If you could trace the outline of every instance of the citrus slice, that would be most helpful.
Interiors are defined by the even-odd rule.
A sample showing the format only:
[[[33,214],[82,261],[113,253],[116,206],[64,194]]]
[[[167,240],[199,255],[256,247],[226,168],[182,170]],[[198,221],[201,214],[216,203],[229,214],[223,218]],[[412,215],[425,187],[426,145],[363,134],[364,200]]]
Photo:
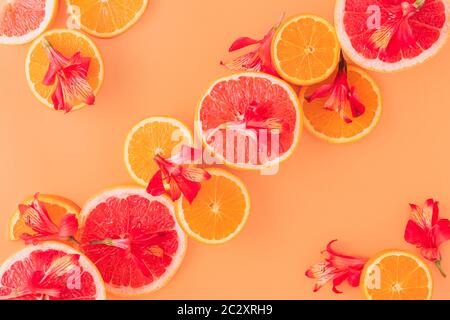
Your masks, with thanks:
[[[248,218],[250,210],[250,198],[245,186],[240,179],[224,170],[214,168],[206,170],[212,175],[210,180],[203,182],[199,193],[191,205],[184,197],[178,203],[177,217],[184,230],[192,237],[201,242],[208,244],[222,244],[234,238],[243,228]]]
[[[81,242],[83,251],[94,263],[100,271],[107,286],[107,290],[114,294],[128,296],[149,293],[158,289],[165,285],[175,273],[182,262],[186,249],[186,236],[176,221],[173,204],[167,197],[153,197],[140,188],[117,188],[104,192],[94,198],[85,205],[81,214]]]
[[[376,255],[367,262],[361,276],[361,288],[365,297],[370,300],[431,300],[433,285],[431,273],[427,265],[417,256],[407,252],[396,250],[386,250]]]
[[[449,30],[449,3],[445,0],[414,0],[403,1],[379,0],[375,1],[369,0],[337,0],[335,8],[335,22],[337,33],[344,51],[354,62],[365,68],[377,71],[388,72],[404,69],[421,63],[435,55],[444,44]]]
[[[207,150],[221,162],[234,167],[248,169],[262,169],[275,166],[289,157],[293,152],[298,143],[303,122],[297,95],[289,84],[273,76],[264,73],[246,72],[222,78],[213,83],[201,100],[197,112],[197,130]]]
[[[57,11],[58,4],[58,0],[14,0],[12,1],[0,1],[0,44],[14,45],[27,43],[33,40],[46,30],[53,20]]]
[[[53,195],[39,194],[39,200],[44,206],[46,208],[51,219],[56,225],[60,225],[61,220],[65,215],[70,214],[75,214],[78,218],[81,210],[79,206],[70,200],[59,196]],[[21,218],[19,209],[16,210],[11,217],[9,223],[9,234],[10,240],[19,240],[21,235],[25,233],[32,235],[36,233],[30,228],[29,228]],[[34,198],[33,195],[22,202],[22,204],[29,205],[31,204]]]
[[[79,23],[81,28],[89,34],[102,38],[110,38],[123,33],[136,23],[144,13],[148,5],[148,0],[66,0],[72,15],[77,23]]]
[[[20,251],[3,263],[0,269],[0,299],[37,300],[104,300],[106,297],[104,284],[100,273],[90,260],[80,253],[67,245],[55,242],[45,242],[35,246],[28,246]]]
[[[93,42],[85,35],[77,31],[62,29],[48,31],[33,42],[29,50],[26,60],[26,75],[28,84],[36,98],[47,107],[54,109],[52,101],[52,95],[55,90],[55,85],[51,86],[44,85],[43,81],[49,67],[50,62],[43,44],[45,39],[54,48],[67,57],[72,57],[75,53],[80,52],[82,56],[91,58],[87,79],[96,96],[103,82],[104,70],[102,57],[99,51]],[[73,106],[72,110],[78,110],[86,105],[82,102],[78,102]]]
[[[182,123],[175,119],[167,117],[151,117],[141,121],[134,126],[128,134],[125,143],[124,158],[127,169],[134,181],[143,186],[147,186],[151,178],[160,169],[154,159],[155,155],[160,155],[165,157],[169,157],[176,154],[180,149],[182,145],[192,146],[193,142],[192,132]]]
[[[365,112],[360,116],[352,119],[352,123],[346,123],[338,113],[323,108],[327,97],[308,102],[305,98],[311,95],[321,85],[333,82],[334,76],[319,84],[302,88],[299,93],[300,101],[304,111],[305,125],[308,131],[319,138],[332,143],[347,143],[357,141],[370,133],[375,128],[379,121],[382,109],[381,95],[378,87],[374,80],[365,72],[359,68],[349,65],[347,74],[349,87],[354,87],[359,98],[365,107]],[[345,110],[346,114],[351,114],[350,107],[347,103]]]
[[[308,85],[317,83],[329,77],[338,64],[340,49],[337,37],[334,28],[329,22],[322,18],[314,15],[300,15],[290,19],[280,27],[274,37],[272,44],[272,56],[275,67],[282,78],[291,83],[298,85]]]

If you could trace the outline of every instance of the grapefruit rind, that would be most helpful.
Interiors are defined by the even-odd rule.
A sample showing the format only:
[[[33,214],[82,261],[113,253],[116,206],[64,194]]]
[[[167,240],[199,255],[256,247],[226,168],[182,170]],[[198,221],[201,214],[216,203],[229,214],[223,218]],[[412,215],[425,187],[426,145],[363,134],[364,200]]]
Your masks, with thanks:
[[[46,4],[45,11],[45,17],[38,28],[24,35],[18,37],[14,37],[0,36],[0,44],[11,45],[20,45],[28,43],[34,40],[46,30],[47,30],[50,25],[53,21],[58,11],[58,0],[45,0]]]
[[[378,59],[368,59],[364,57],[354,49],[349,37],[345,31],[345,27],[343,21],[343,17],[345,13],[345,8],[346,0],[336,0],[335,9],[335,28],[343,51],[356,64],[366,69],[379,72],[395,72],[411,68],[417,65],[419,65],[435,56],[445,44],[447,40],[450,28],[450,24],[449,20],[450,16],[450,6],[447,0],[442,1],[445,6],[446,22],[440,33],[439,39],[430,47],[417,56],[411,59],[407,59],[403,58],[401,61],[393,63],[388,63]]]
[[[174,204],[168,197],[162,196],[154,197],[147,193],[144,189],[135,187],[119,188],[116,187],[105,191],[90,200],[83,208],[80,215],[80,229],[83,230],[85,223],[91,212],[100,204],[111,197],[122,199],[124,199],[132,195],[137,195],[147,199],[150,201],[155,201],[159,202],[168,208],[172,214],[175,224],[174,230],[178,233],[178,242],[179,242],[176,254],[172,258],[172,262],[161,277],[157,279],[148,285],[138,288],[114,286],[108,283],[104,283],[108,292],[117,296],[128,297],[133,296],[133,297],[151,293],[160,289],[168,283],[178,270],[185,255],[187,247],[187,240],[184,232],[177,222]]]
[[[365,286],[367,276],[375,265],[387,257],[395,255],[400,256],[405,256],[411,258],[416,261],[419,266],[424,270],[427,275],[428,281],[428,295],[426,300],[431,300],[433,292],[433,280],[431,271],[427,264],[419,257],[416,255],[402,250],[394,249],[388,249],[380,252],[372,257],[365,265],[361,274],[360,286],[363,296],[368,300],[373,300],[372,297],[368,291],[366,284]]]
[[[353,66],[348,66],[348,70],[356,72],[360,74],[364,78],[372,84],[372,87],[378,98],[378,106],[376,110],[376,113],[370,126],[366,128],[362,131],[356,135],[351,137],[331,137],[321,132],[317,131],[311,123],[305,115],[304,120],[305,126],[308,132],[320,139],[327,142],[335,144],[343,144],[356,142],[360,140],[365,137],[373,131],[378,124],[380,120],[382,112],[382,96],[378,86],[375,82],[370,75],[363,70],[357,67]],[[300,99],[300,103],[302,107],[306,102],[304,97],[307,87],[302,87],[299,94]]]
[[[4,273],[17,261],[22,260],[29,256],[32,252],[41,250],[43,251],[50,250],[54,250],[61,251],[68,254],[76,254],[80,256],[79,260],[80,264],[87,272],[91,274],[95,282],[96,287],[97,291],[96,296],[96,300],[106,300],[106,294],[105,285],[103,281],[100,273],[96,266],[83,254],[71,247],[67,245],[57,242],[51,241],[47,241],[36,245],[28,245],[23,249],[8,258],[0,267],[0,279],[2,278]]]
[[[137,176],[132,167],[128,158],[129,154],[128,150],[131,142],[136,132],[146,125],[151,123],[156,122],[168,123],[180,129],[186,139],[188,144],[192,146],[193,144],[193,137],[192,133],[184,123],[176,119],[168,117],[155,116],[143,119],[134,126],[127,135],[124,148],[124,160],[127,170],[134,182],[142,186],[146,187],[148,184],[148,182]]]
[[[277,71],[281,76],[285,80],[295,85],[302,86],[310,85],[318,83],[326,79],[333,73],[337,66],[339,62],[340,45],[336,33],[335,29],[332,24],[325,19],[315,15],[309,14],[302,14],[290,18],[279,27],[272,41],[271,49],[271,53],[273,58],[274,65]],[[330,67],[322,76],[306,80],[306,79],[301,80],[293,77],[287,74],[280,65],[279,59],[277,57],[276,50],[277,44],[280,40],[283,32],[285,28],[295,21],[306,18],[314,20],[323,24],[333,31],[333,33],[336,45],[334,49],[334,58],[333,63]]]
[[[79,26],[84,31],[89,34],[98,38],[108,39],[113,38],[122,34],[128,30],[137,23],[139,19],[143,16],[148,6],[149,0],[143,0],[143,4],[140,10],[136,14],[134,18],[127,23],[124,27],[113,32],[104,33],[98,32],[87,27],[81,23],[80,19],[77,15],[76,11],[72,10],[71,9],[69,13]],[[68,7],[72,6],[71,0],[65,0]]]
[[[289,158],[293,154],[299,143],[303,127],[304,118],[299,99],[293,88],[288,83],[283,80],[268,74],[260,72],[241,72],[230,76],[223,77],[213,82],[198,104],[196,113],[195,130],[195,135],[201,137],[202,143],[209,154],[213,155],[219,161],[218,164],[224,164],[234,169],[255,170],[264,170],[273,168]],[[214,150],[207,142],[203,133],[200,114],[203,103],[206,97],[210,95],[211,91],[215,88],[218,83],[238,79],[241,77],[257,77],[266,79],[277,85],[281,86],[289,95],[294,106],[296,114],[296,122],[293,135],[294,139],[289,149],[280,157],[264,164],[258,165],[234,163],[227,160],[223,155],[216,152]]]
[[[196,233],[190,228],[189,224],[184,217],[183,210],[183,203],[182,199],[178,200],[177,204],[177,208],[176,215],[179,222],[184,231],[190,236],[196,240],[202,243],[212,245],[219,245],[228,242],[233,239],[241,232],[245,225],[247,221],[250,214],[251,208],[250,196],[243,182],[237,177],[233,175],[225,170],[217,168],[208,168],[207,171],[213,176],[222,176],[232,181],[239,186],[245,199],[246,203],[246,207],[245,212],[243,218],[241,222],[234,232],[233,232],[225,238],[221,239],[206,239],[200,235]]]
[[[47,36],[58,33],[70,33],[87,41],[95,53],[95,57],[90,57],[98,59],[99,65],[98,83],[97,88],[93,88],[95,97],[101,89],[104,77],[104,64],[102,56],[100,52],[94,42],[88,37],[79,31],[67,29],[55,29],[47,32],[43,34],[39,37],[32,43],[30,47],[26,58],[25,69],[26,77],[28,84],[34,95],[41,103],[52,110],[54,110],[54,106],[46,99],[37,93],[31,80],[30,72],[29,67],[31,60],[31,56],[33,52],[37,45],[39,45],[41,40]],[[84,102],[72,107],[71,113],[72,112],[79,110],[85,107],[86,105]]]
[[[73,213],[78,217],[80,213],[81,209],[76,203],[66,198],[57,195],[39,194],[39,200],[45,203],[55,204],[66,209],[68,213]],[[17,207],[15,212],[11,216],[9,220],[8,227],[9,240],[15,241],[20,239],[14,235],[14,227],[17,222],[20,218],[20,212]],[[34,199],[34,196],[31,196],[20,203],[28,205],[31,204]]]

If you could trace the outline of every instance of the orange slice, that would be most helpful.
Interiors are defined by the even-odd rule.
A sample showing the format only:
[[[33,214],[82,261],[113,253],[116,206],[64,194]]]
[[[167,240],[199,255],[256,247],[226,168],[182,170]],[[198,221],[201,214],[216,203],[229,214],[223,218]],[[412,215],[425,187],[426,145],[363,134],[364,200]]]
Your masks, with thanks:
[[[62,218],[67,214],[75,214],[78,218],[81,210],[79,206],[70,200],[59,196],[53,195],[40,194],[38,199],[42,202],[45,207],[48,211],[50,217],[58,226],[60,223]],[[20,212],[17,208],[10,219],[9,226],[9,236],[10,240],[19,240],[21,234],[26,233],[32,235],[35,233],[32,229],[25,225],[24,221],[20,217]],[[25,200],[21,203],[27,205],[31,204],[34,198],[32,195]]]
[[[92,35],[102,38],[110,38],[123,33],[136,23],[145,11],[148,5],[148,0],[67,0],[70,11],[75,20],[83,30]]]
[[[13,45],[17,45],[27,43],[32,41],[48,28],[53,21],[58,9],[58,0],[15,0],[13,1],[0,1],[0,44]]]
[[[303,108],[305,119],[305,127],[314,135],[326,141],[334,143],[347,143],[359,140],[371,132],[378,123],[381,115],[382,106],[380,90],[374,80],[365,71],[353,66],[348,66],[348,82],[350,87],[355,87],[357,93],[359,98],[364,105],[366,109],[364,114],[356,118],[352,118],[352,123],[347,123],[340,117],[339,113],[324,109],[324,104],[327,98],[318,99],[311,102],[305,101],[305,96],[308,96],[324,83],[332,83],[334,76],[319,84],[307,87],[303,87],[300,92],[300,102]],[[347,105],[345,112],[351,115],[350,107]]]
[[[127,136],[125,144],[124,158],[127,169],[133,180],[143,186],[147,186],[152,176],[160,169],[154,160],[156,154],[166,157],[177,153],[183,144],[191,146],[193,142],[192,132],[182,123],[175,119],[167,117],[150,117],[139,122],[133,127]]]
[[[88,81],[94,91],[96,96],[102,84],[104,75],[104,69],[102,57],[99,51],[93,42],[85,35],[77,31],[62,29],[57,29],[45,33],[33,42],[29,50],[26,60],[26,75],[28,84],[36,98],[46,106],[52,109],[54,109],[51,97],[55,89],[55,86],[47,86],[42,83],[49,66],[49,60],[41,40],[45,39],[57,50],[67,57],[70,57],[79,51],[82,56],[91,58],[88,76]],[[72,110],[78,110],[84,107],[84,103],[81,102],[74,105]]]
[[[200,191],[192,204],[189,204],[186,199],[182,198],[178,203],[177,217],[183,229],[192,237],[201,242],[208,244],[222,244],[234,238],[242,229],[248,218],[250,210],[250,197],[243,183],[235,176],[222,169],[206,169],[212,175],[211,179],[203,183]]]
[[[329,77],[331,73],[335,70],[339,60],[340,48],[334,28],[329,22],[322,18],[314,15],[300,15],[290,19],[280,27],[274,37],[272,45],[272,56],[275,67],[279,74],[288,82],[298,85],[309,85],[317,83]]]
[[[367,262],[361,276],[361,288],[365,297],[370,300],[430,300],[432,295],[433,283],[430,270],[423,260],[417,256],[407,252],[396,250],[386,250],[376,255]]]

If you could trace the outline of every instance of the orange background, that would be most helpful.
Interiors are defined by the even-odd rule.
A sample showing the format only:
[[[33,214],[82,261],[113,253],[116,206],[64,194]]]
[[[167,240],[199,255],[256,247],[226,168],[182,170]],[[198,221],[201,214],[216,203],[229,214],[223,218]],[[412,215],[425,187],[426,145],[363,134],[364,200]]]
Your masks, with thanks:
[[[371,135],[359,142],[349,145],[333,145],[322,142],[305,132],[293,157],[281,165],[281,170],[276,176],[261,176],[255,172],[237,172],[248,186],[252,202],[251,216],[243,232],[234,240],[222,246],[209,246],[190,241],[187,255],[179,271],[169,284],[158,292],[144,297],[151,299],[260,299],[357,299],[361,297],[359,290],[343,285],[344,295],[334,295],[328,286],[317,293],[312,293],[314,281],[306,278],[303,273],[312,264],[320,260],[320,252],[331,239],[339,238],[338,246],[343,252],[369,256],[385,248],[395,247],[416,251],[403,241],[403,234],[409,212],[408,202],[422,203],[427,197],[434,197],[441,201],[441,214],[450,218],[450,128],[449,121],[450,45],[447,45],[434,59],[412,70],[394,74],[372,74],[380,86],[383,96],[384,108],[380,124]],[[313,13],[332,21],[334,0],[229,0],[225,1],[185,0],[152,0],[147,11],[139,23],[126,33],[112,40],[95,40],[105,59],[105,80],[95,106],[66,115],[52,111],[40,105],[26,85],[24,63],[28,46],[0,47],[0,178],[0,261],[4,260],[23,245],[7,241],[7,220],[19,202],[37,191],[62,195],[82,204],[92,195],[108,186],[131,182],[123,162],[123,144],[128,131],[139,119],[154,115],[172,116],[193,125],[195,106],[213,79],[231,73],[218,65],[232,41],[240,36],[262,37],[282,14]],[[450,299],[450,278],[442,279],[433,267],[435,283],[434,299]],[[450,244],[442,246],[444,270],[450,273]],[[63,27],[67,16],[63,5],[53,27]]]

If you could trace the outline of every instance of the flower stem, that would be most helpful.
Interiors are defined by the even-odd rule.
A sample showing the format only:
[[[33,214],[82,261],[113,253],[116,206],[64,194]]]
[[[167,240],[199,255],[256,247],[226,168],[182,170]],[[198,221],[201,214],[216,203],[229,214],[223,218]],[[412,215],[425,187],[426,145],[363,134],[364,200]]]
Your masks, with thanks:
[[[436,266],[439,271],[444,278],[446,277],[446,275],[442,268],[441,261],[442,260],[436,260],[435,263]]]

